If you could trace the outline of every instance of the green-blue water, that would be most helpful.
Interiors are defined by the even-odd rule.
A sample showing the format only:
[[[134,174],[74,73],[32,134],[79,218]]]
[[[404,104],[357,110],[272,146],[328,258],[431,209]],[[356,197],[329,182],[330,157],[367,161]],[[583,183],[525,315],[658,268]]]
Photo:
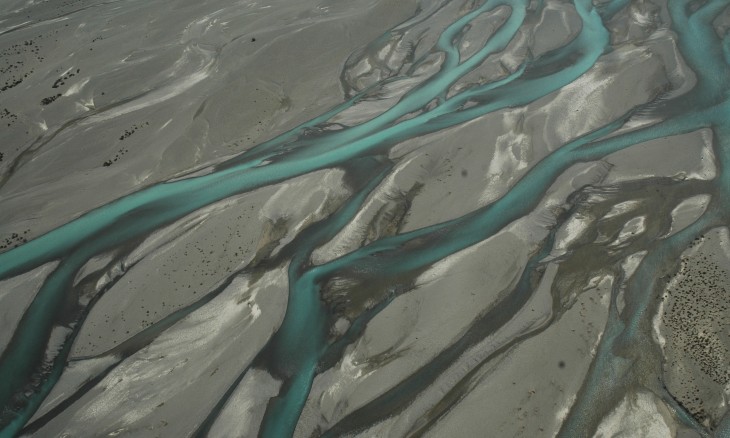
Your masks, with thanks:
[[[701,221],[661,243],[642,263],[634,280],[637,292],[627,304],[631,310],[620,317],[613,311],[591,373],[561,431],[564,436],[580,436],[595,420],[592,408],[609,390],[620,391],[625,360],[614,355],[616,345],[642,346],[640,326],[646,320],[656,277],[668,258],[675,257],[699,232],[718,223],[727,223],[730,183],[727,167],[730,154],[730,76],[728,38],[720,39],[712,28],[712,21],[729,3],[725,0],[711,0],[693,13],[683,1],[669,1],[670,13],[682,55],[698,78],[697,86],[681,98],[681,105],[671,101],[653,109],[662,122],[608,138],[632,116],[634,111],[561,147],[542,160],[496,202],[451,221],[381,239],[321,266],[309,265],[310,252],[336,235],[348,222],[390,168],[377,160],[397,143],[460,124],[501,109],[528,104],[575,81],[611,49],[606,22],[628,3],[620,0],[607,1],[599,10],[588,0],[575,0],[574,4],[582,23],[581,31],[569,44],[534,59],[529,58],[519,69],[497,81],[473,87],[447,98],[449,88],[489,57],[505,49],[531,13],[528,0],[490,0],[445,28],[436,45],[446,56],[440,71],[406,94],[397,104],[373,119],[356,126],[311,137],[299,136],[305,129],[317,126],[359,101],[361,94],[316,118],[223,164],[207,175],[159,184],[112,202],[0,256],[0,279],[11,278],[54,260],[61,262],[47,279],[24,316],[0,362],[1,437],[15,436],[42,403],[63,371],[75,335],[71,335],[51,363],[43,363],[51,332],[57,325],[77,272],[90,258],[145,235],[216,201],[324,168],[357,166],[365,182],[337,213],[306,230],[292,248],[289,272],[290,292],[284,321],[266,348],[267,361],[286,379],[281,394],[269,404],[259,435],[274,438],[292,435],[322,359],[331,348],[327,341],[328,316],[320,299],[320,288],[328,279],[345,270],[365,270],[384,279],[412,274],[449,255],[490,237],[513,221],[531,212],[552,182],[573,164],[596,160],[640,142],[711,127],[719,169],[712,204]],[[479,51],[464,61],[456,48],[463,28],[475,18],[500,6],[509,6],[510,16]],[[459,352],[455,351],[431,364],[435,374]],[[208,420],[212,421],[226,401],[224,397]],[[441,103],[427,112],[422,110],[436,98]],[[89,309],[80,309],[77,316],[80,325]],[[353,427],[345,423],[335,427],[344,432]],[[403,116],[420,111],[415,117],[399,122]],[[386,395],[396,398],[397,387]],[[414,386],[400,391],[419,392]],[[194,311],[195,304],[181,313]],[[609,380],[614,389],[605,389]]]

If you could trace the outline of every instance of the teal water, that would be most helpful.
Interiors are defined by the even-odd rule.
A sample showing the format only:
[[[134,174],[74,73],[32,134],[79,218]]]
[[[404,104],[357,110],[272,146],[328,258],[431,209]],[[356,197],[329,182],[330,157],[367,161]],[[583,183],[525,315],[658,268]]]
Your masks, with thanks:
[[[573,164],[595,160],[645,141],[706,128],[713,129],[719,169],[712,206],[701,221],[658,246],[637,271],[637,293],[622,316],[612,314],[591,374],[563,428],[563,436],[581,436],[595,421],[591,408],[610,391],[621,391],[625,359],[613,355],[616,345],[642,346],[640,326],[647,318],[657,274],[669,256],[679,253],[694,236],[713,224],[727,222],[730,181],[726,170],[730,151],[730,68],[728,64],[728,38],[720,39],[710,25],[729,3],[725,0],[711,0],[692,13],[683,1],[670,1],[670,14],[683,56],[698,78],[698,85],[688,94],[680,97],[682,104],[654,109],[662,122],[613,136],[635,112],[565,144],[538,163],[499,200],[454,220],[381,239],[326,264],[311,267],[308,260],[313,250],[341,231],[390,168],[378,162],[397,143],[471,121],[486,114],[535,101],[577,80],[611,49],[606,21],[627,5],[625,1],[613,0],[596,9],[589,0],[574,1],[582,25],[580,33],[569,43],[536,59],[528,59],[520,68],[500,80],[470,88],[447,99],[447,92],[458,80],[509,44],[532,13],[528,0],[489,0],[445,28],[435,46],[446,55],[440,71],[409,92],[385,113],[359,125],[310,137],[300,135],[356,104],[366,90],[320,116],[217,167],[211,174],[159,184],[107,204],[16,249],[0,254],[0,279],[11,278],[54,260],[61,262],[45,282],[24,316],[0,362],[1,437],[14,436],[33,415],[62,373],[73,341],[72,335],[50,361],[46,356],[51,331],[60,324],[76,273],[90,258],[140,238],[196,210],[226,198],[324,168],[356,166],[365,182],[339,211],[306,231],[292,250],[289,271],[290,294],[284,321],[267,346],[267,360],[285,380],[281,394],[269,404],[260,435],[264,437],[291,437],[321,362],[331,347],[327,341],[328,315],[320,299],[322,284],[344,270],[368,271],[381,278],[395,278],[416,272],[456,252],[489,238],[513,221],[531,212],[552,182]],[[476,54],[463,61],[456,47],[464,27],[479,15],[507,6],[511,15]],[[81,324],[89,309],[81,309],[76,323]],[[428,111],[422,110],[436,98],[441,103]],[[419,383],[416,378],[408,391],[413,392]],[[358,428],[342,423],[342,431]],[[418,114],[400,123],[403,115]],[[613,389],[606,389],[606,381],[614,382]],[[396,398],[398,389],[388,395]]]

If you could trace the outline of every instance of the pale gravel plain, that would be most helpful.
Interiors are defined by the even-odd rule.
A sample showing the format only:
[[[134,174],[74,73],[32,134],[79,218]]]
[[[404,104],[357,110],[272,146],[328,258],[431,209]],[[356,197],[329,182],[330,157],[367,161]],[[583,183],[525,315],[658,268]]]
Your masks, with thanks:
[[[355,125],[383,113],[414,87],[438,72],[444,56],[428,53],[442,29],[476,3],[403,0],[257,2],[160,0],[123,2],[12,3],[0,20],[0,42],[21,45],[19,72],[31,72],[21,83],[0,93],[0,106],[19,116],[0,132],[0,239],[18,233],[29,240],[117,198],[147,186],[202,170],[310,119],[409,63],[408,56],[428,58],[417,69],[373,90],[371,95],[330,120],[332,124]],[[332,365],[315,376],[293,436],[315,437],[344,423],[345,436],[378,437],[540,437],[558,434],[592,366],[613,306],[621,313],[632,277],[652,245],[694,224],[712,201],[708,184],[718,173],[711,129],[703,129],[638,144],[600,159],[571,166],[546,188],[534,208],[489,238],[445,257],[399,284],[375,280],[364,286],[348,271],[323,287],[321,298],[329,307],[334,340],[394,289],[405,289],[375,315]],[[289,288],[287,246],[308,227],[336,213],[357,190],[343,167],[313,172],[220,201],[87,264],[73,289],[84,303],[94,303],[73,345],[66,370],[30,422],[39,420],[111,365],[115,368],[31,433],[33,437],[90,436],[169,437],[192,436],[228,389],[232,392],[207,434],[221,437],[256,436],[270,399],[280,393],[283,381],[254,361],[284,320]],[[312,251],[311,266],[325,265],[374,241],[460,218],[503,197],[544,158],[571,141],[660,96],[680,95],[695,86],[696,78],[680,55],[664,1],[634,0],[608,23],[613,47],[577,80],[524,106],[506,108],[453,127],[400,142],[384,154],[394,166],[338,234]],[[713,276],[713,291],[700,303],[691,297],[702,281],[680,288],[692,263],[725,270],[730,252],[726,226],[707,233],[683,253],[682,266],[660,295],[652,333],[664,356],[661,377],[671,398],[650,384],[629,386],[618,400],[608,399],[594,407],[605,414],[593,436],[702,437],[679,418],[677,402],[710,434],[728,417],[730,341],[727,307],[730,278],[724,270]],[[547,0],[543,14],[526,23],[505,50],[490,57],[451,87],[448,96],[514,72],[524,60],[564,45],[578,34],[582,23],[571,1]],[[523,275],[530,275],[531,297],[496,329],[467,347],[394,411],[378,410],[384,397],[417,370],[433,362],[517,288]],[[52,263],[0,283],[0,352],[43,279],[56,266]],[[466,60],[510,15],[504,8],[475,20],[458,47]],[[149,339],[134,337],[220,287],[220,294]],[[420,5],[420,13],[435,12],[428,22],[410,28],[401,40],[377,37],[413,16]],[[613,136],[653,123],[650,117],[639,113]],[[691,301],[707,320],[694,320],[680,309]],[[721,32],[730,22],[727,11],[715,24]],[[367,427],[345,427],[366,414]],[[97,301],[93,296],[107,284],[114,284]],[[47,20],[27,25],[25,14]]]

